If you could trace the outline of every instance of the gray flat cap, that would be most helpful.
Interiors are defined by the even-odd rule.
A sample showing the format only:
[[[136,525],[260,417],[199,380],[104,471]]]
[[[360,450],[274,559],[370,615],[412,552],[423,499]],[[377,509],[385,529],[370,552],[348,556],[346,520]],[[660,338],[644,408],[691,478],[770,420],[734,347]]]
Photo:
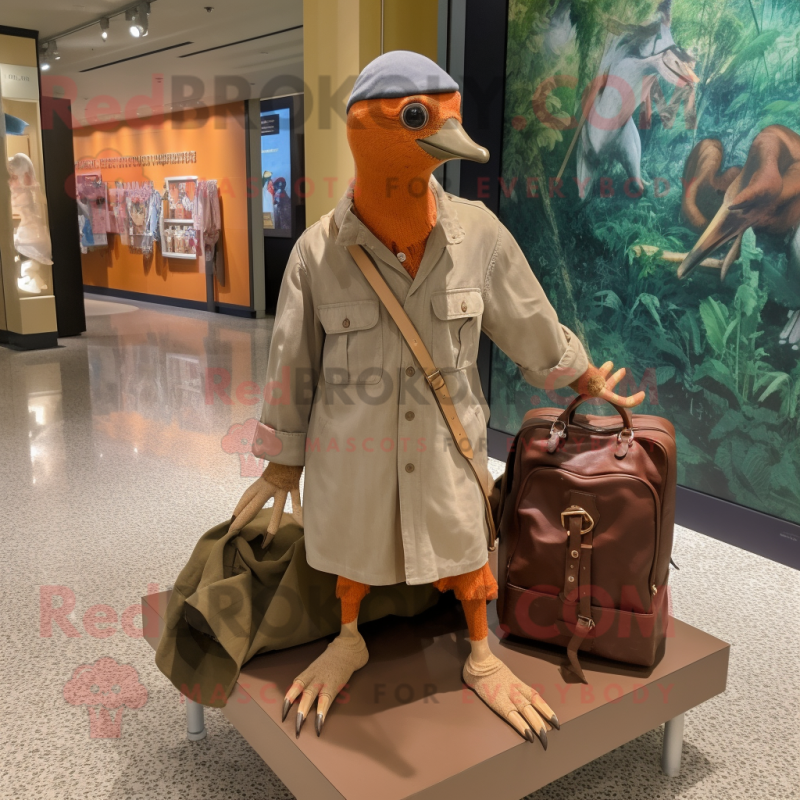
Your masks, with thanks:
[[[453,92],[459,90],[458,84],[451,76],[430,59],[420,54],[409,51],[399,50],[386,53],[373,60],[362,71],[356,81],[347,105],[347,112],[355,102],[370,99],[396,98],[417,94],[432,94]]]

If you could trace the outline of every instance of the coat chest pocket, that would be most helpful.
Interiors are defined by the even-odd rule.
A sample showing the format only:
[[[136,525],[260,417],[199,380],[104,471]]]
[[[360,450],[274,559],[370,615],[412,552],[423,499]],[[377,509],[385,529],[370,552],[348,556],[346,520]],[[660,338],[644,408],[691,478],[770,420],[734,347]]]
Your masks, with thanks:
[[[485,306],[479,289],[452,289],[445,291],[433,293],[431,299],[433,312],[432,341],[432,356],[436,367],[443,371],[452,371],[464,369],[474,364],[477,358],[480,333],[480,320]]]
[[[326,382],[330,384],[375,384],[381,380],[383,363],[383,345],[379,303],[377,299],[330,304],[318,306],[318,315],[326,334],[323,352],[323,371]]]

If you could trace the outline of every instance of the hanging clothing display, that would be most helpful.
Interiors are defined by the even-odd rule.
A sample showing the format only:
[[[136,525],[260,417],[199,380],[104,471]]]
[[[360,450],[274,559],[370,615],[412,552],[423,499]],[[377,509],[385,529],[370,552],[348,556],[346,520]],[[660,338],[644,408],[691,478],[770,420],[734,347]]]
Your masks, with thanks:
[[[216,180],[200,180],[197,187],[196,220],[199,234],[198,255],[204,259],[206,273],[213,272],[219,286],[225,286],[225,275],[223,251],[220,241],[222,225],[221,212],[218,189]]]
[[[125,246],[129,246],[129,242],[127,224],[127,212],[126,191],[121,181],[117,181],[113,187],[109,185],[108,189],[109,213],[109,232],[119,234],[121,243]]]
[[[146,227],[146,233],[153,242],[160,241],[160,223],[162,212],[162,194],[153,188],[149,203]]]
[[[153,249],[153,235],[150,229],[148,218],[150,214],[151,198],[154,192],[152,184],[134,184],[126,188],[127,224],[130,249],[132,253],[138,253],[149,255]]]
[[[90,247],[94,247],[94,239],[91,221],[91,213],[88,205],[84,198],[77,196],[76,200],[78,211],[78,222],[80,238],[80,248],[82,253],[87,254]]]
[[[109,220],[107,190],[106,184],[101,180],[99,175],[84,174],[76,176],[76,186],[79,217],[80,242],[83,253],[92,247],[106,247],[108,243]]]

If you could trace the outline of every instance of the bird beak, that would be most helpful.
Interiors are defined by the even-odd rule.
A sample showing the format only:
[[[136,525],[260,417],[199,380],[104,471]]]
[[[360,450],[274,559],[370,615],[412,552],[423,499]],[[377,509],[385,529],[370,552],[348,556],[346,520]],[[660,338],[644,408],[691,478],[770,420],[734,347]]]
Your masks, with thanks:
[[[678,268],[677,277],[682,279],[689,275],[703,260],[727,242],[735,238],[752,225],[744,216],[730,209],[730,202],[726,200],[691,250],[684,259]]]
[[[456,118],[452,117],[447,119],[438,132],[423,139],[416,139],[419,146],[427,153],[442,162],[454,159],[463,159],[485,164],[489,160],[490,155],[487,149],[476,144],[468,135]]]
[[[682,64],[682,70],[688,82],[693,83],[698,83],[701,81],[689,64]]]

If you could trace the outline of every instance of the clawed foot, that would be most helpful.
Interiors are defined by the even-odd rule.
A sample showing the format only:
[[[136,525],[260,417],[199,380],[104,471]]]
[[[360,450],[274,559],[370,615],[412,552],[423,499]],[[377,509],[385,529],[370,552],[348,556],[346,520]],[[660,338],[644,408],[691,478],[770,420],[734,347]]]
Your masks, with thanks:
[[[302,673],[295,679],[285,697],[282,716],[285,720],[294,701],[302,694],[296,718],[296,737],[299,737],[301,728],[315,700],[317,700],[317,712],[315,724],[317,736],[321,734],[322,727],[331,704],[340,691],[349,681],[354,672],[366,665],[369,656],[366,645],[359,633],[353,635],[340,635],[330,643],[325,651]]]
[[[788,321],[780,335],[780,344],[790,344],[793,350],[800,350],[800,310],[788,311]]]
[[[493,655],[475,664],[470,654],[464,666],[462,675],[465,683],[496,713],[507,721],[528,741],[532,742],[535,733],[545,750],[547,749],[547,730],[545,719],[555,729],[560,729],[560,724],[554,712],[534,690],[516,677],[500,659]]]

